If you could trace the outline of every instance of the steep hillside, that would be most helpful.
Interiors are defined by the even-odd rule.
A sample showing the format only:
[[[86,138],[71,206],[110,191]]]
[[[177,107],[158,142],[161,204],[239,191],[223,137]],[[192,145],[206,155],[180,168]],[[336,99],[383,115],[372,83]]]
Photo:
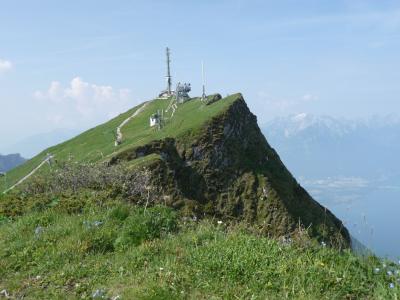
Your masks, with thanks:
[[[28,172],[46,157],[46,153],[51,153],[58,162],[69,160],[80,162],[104,162],[111,166],[128,163],[134,166],[137,161],[144,162],[151,175],[151,191],[155,203],[161,203],[176,208],[184,215],[197,217],[214,216],[226,220],[242,220],[258,226],[266,235],[281,236],[296,233],[301,228],[308,228],[309,234],[322,242],[340,247],[348,247],[350,243],[348,232],[341,222],[328,210],[317,203],[309,195],[296,181],[282,163],[277,153],[268,145],[257,124],[256,117],[250,112],[241,94],[235,94],[223,99],[215,98],[206,105],[197,98],[180,105],[172,116],[171,110],[165,115],[166,121],[161,131],[149,126],[149,117],[158,110],[166,110],[169,104],[167,100],[154,100],[131,110],[106,123],[84,133],[69,141],[48,149],[11,173],[10,178],[15,181]],[[120,146],[114,147],[115,129],[138,109],[142,109],[140,113],[131,120],[122,128],[123,140]]]
[[[164,130],[158,131],[149,127],[149,117],[157,111],[168,107],[169,100],[165,100],[157,99],[149,102],[143,111],[136,117],[129,122],[122,130],[124,141],[118,148],[114,146],[116,132],[116,128],[126,119],[142,106],[142,104],[135,107],[130,110],[103,124],[93,128],[65,142],[47,149],[42,152],[11,172],[9,175],[9,184],[14,183],[32,170],[46,157],[47,153],[52,153],[57,161],[67,160],[71,157],[74,161],[83,162],[94,162],[106,160],[119,151],[137,145],[143,145],[152,140],[178,136],[186,132],[197,129],[203,125],[206,121],[225,109],[236,99],[235,95],[225,98],[225,99],[212,105],[206,106],[199,101],[190,101],[183,105],[181,105],[174,115],[173,119],[167,120]],[[171,115],[170,109],[166,117]]]

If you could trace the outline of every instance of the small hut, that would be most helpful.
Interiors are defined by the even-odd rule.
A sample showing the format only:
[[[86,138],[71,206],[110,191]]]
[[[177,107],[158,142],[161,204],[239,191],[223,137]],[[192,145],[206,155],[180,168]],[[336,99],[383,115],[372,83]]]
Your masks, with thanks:
[[[160,125],[160,119],[161,119],[159,114],[157,113],[156,113],[150,116],[150,127],[156,126]]]

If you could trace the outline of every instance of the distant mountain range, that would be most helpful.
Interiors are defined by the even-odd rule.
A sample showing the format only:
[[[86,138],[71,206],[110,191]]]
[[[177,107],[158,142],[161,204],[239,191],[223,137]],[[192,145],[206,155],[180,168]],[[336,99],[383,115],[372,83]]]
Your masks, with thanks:
[[[21,155],[25,157],[30,158],[36,155],[45,149],[65,141],[71,138],[80,133],[79,131],[70,129],[57,129],[45,133],[41,133],[31,136],[22,139],[16,143],[8,146],[4,148],[0,149],[4,153],[21,153]]]
[[[338,176],[345,177],[366,177],[370,179],[384,179],[400,175],[399,166],[395,162],[399,160],[398,155],[400,148],[400,119],[395,117],[372,117],[366,120],[348,120],[324,116],[316,116],[305,114],[299,114],[286,117],[277,118],[267,123],[262,126],[263,132],[272,146],[278,151],[283,161],[297,177],[318,178]]]
[[[2,155],[0,153],[0,172],[5,172],[25,162],[25,160],[20,154],[16,154]]]

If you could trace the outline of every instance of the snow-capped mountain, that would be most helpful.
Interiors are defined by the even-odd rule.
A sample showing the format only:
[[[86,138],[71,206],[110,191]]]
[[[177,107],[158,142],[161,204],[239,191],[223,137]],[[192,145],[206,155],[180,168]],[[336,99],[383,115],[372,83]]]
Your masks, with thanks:
[[[400,165],[398,155],[400,148],[400,119],[394,116],[384,117],[373,117],[361,120],[349,120],[327,116],[316,116],[303,113],[296,115],[277,118],[265,124],[262,129],[271,145],[277,149],[282,159],[289,167],[296,176],[313,177],[344,176],[358,176],[374,178],[396,174],[400,174]]]
[[[346,134],[352,130],[357,125],[353,122],[343,120],[334,118],[329,116],[319,117],[311,115],[304,113],[299,114],[286,117],[281,117],[273,120],[266,124],[266,127],[271,131],[270,134],[275,134],[280,135],[283,133],[286,138],[289,138],[302,132],[312,129],[317,130],[316,132],[327,133],[333,136],[342,136]]]

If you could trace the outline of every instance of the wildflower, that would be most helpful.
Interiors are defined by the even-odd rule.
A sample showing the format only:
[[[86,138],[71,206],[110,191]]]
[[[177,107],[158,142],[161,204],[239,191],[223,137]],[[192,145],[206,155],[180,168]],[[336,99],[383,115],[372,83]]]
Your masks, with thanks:
[[[9,294],[6,289],[2,289],[4,290],[0,291],[0,295],[4,295],[6,297],[4,298],[9,298]]]
[[[162,271],[165,269],[162,267],[160,267],[159,270]]]
[[[217,220],[217,224],[220,225],[223,223],[223,222],[219,220],[218,222]]]
[[[374,273],[379,273],[380,272],[380,268],[375,268],[374,271]]]
[[[35,235],[39,235],[44,231],[43,227],[39,226],[35,228]]]
[[[101,221],[97,221],[93,222],[93,225],[96,227],[98,227],[102,225],[104,223]]]
[[[96,221],[92,222],[88,221],[83,221],[83,225],[88,229],[91,229],[93,227],[98,227],[100,226],[105,222],[101,221]]]
[[[395,286],[395,284],[394,283],[390,283],[389,286],[389,288],[393,289]]]
[[[285,246],[290,246],[292,243],[292,239],[289,237],[287,237],[283,236],[282,239],[282,244]]]
[[[322,247],[326,247],[326,244],[323,240],[321,243]]]
[[[92,298],[95,299],[105,299],[105,291],[102,289],[98,289],[92,294]]]
[[[387,266],[384,262],[382,265],[383,268],[386,268]]]

